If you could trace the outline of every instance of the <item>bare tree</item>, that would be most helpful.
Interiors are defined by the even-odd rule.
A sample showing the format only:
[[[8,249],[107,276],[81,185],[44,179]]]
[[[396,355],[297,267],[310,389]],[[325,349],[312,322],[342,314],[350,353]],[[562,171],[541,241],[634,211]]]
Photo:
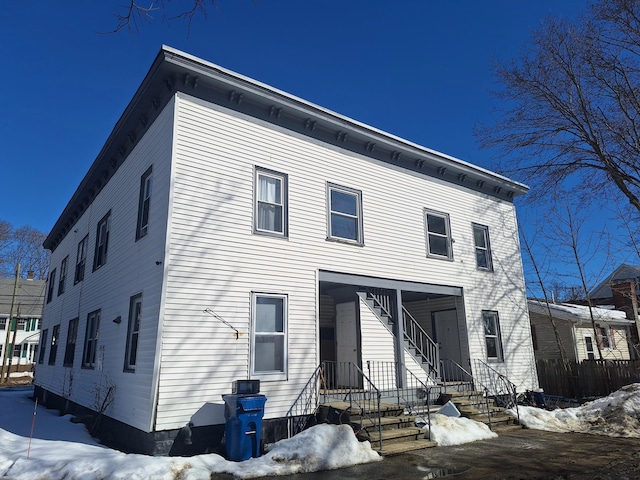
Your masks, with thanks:
[[[7,222],[0,220],[0,275],[7,277],[13,276],[17,264],[21,264],[21,268],[22,276],[26,276],[30,271],[34,273],[34,278],[43,280],[47,278],[49,262],[49,253],[42,245],[47,235],[31,226],[25,226],[15,229]]]
[[[210,9],[215,8],[217,3],[216,0],[156,0],[155,2],[151,0],[130,0],[115,13],[116,25],[113,30],[106,33],[114,33],[124,29],[131,30],[139,30],[140,25],[147,23],[151,23],[159,18],[166,22],[174,20],[185,20],[190,27],[193,20],[197,15],[201,15],[206,18]]]
[[[502,88],[494,94],[503,101],[504,109],[495,125],[477,128],[476,132],[483,146],[496,148],[503,153],[504,163],[496,167],[508,174],[521,173],[534,188],[530,199],[541,198],[571,182],[575,191],[587,199],[594,200],[610,194],[623,195],[636,210],[640,211],[640,64],[640,2],[633,0],[598,0],[585,14],[573,22],[548,18],[534,34],[530,46],[515,60],[494,67]]]

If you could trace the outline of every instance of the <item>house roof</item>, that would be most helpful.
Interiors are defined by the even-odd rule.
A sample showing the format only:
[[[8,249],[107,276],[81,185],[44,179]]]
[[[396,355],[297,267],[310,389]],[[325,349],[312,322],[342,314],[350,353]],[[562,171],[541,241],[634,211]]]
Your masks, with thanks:
[[[594,299],[607,298],[611,298],[613,294],[611,289],[611,285],[617,283],[625,281],[631,281],[638,282],[640,278],[640,268],[625,264],[623,264],[618,267],[601,283],[590,292],[590,298]]]
[[[16,294],[14,305],[14,314],[18,314],[18,306],[21,317],[40,317],[42,313],[46,284],[46,280],[34,280],[18,279]],[[0,317],[7,319],[10,315],[14,291],[15,279],[11,278],[0,278]]]
[[[507,201],[528,191],[527,186],[485,169],[424,147],[364,124],[232,71],[167,46],[163,46],[144,79],[112,131],[103,147],[44,242],[44,247],[53,251],[108,182],[167,103],[179,91],[259,119],[308,137],[427,176],[433,177]]]
[[[579,324],[588,322],[592,322],[588,306],[563,303],[549,303],[549,308],[554,319],[564,320]],[[626,318],[626,312],[598,307],[592,307],[594,318],[597,323],[612,325],[627,325],[634,324],[634,321]],[[528,308],[530,312],[544,315],[548,314],[546,302],[538,300],[528,299]]]

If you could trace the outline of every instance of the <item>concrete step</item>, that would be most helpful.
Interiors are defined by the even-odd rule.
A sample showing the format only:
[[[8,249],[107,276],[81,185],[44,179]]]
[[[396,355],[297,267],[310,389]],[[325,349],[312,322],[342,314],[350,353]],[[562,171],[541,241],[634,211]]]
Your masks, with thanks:
[[[388,416],[384,417],[380,417],[380,425],[383,430],[388,429],[394,429],[410,427],[415,427],[415,416],[404,415],[395,417]],[[362,428],[370,430],[376,428],[378,424],[378,418],[370,417],[351,417],[351,423],[358,428]]]
[[[420,439],[424,439],[425,431],[416,427],[411,427],[391,429],[383,430],[379,433],[375,427],[368,431],[362,430],[358,435],[358,439],[367,440],[372,444],[379,443],[379,442],[381,436],[383,446],[388,444],[411,441]]]
[[[367,400],[361,400],[350,403],[343,401],[333,401],[322,404],[324,406],[330,407],[342,411],[347,411],[352,416],[359,416],[365,414],[377,413],[378,405],[377,401]],[[398,416],[403,414],[405,406],[392,403],[380,402],[380,416]]]
[[[383,444],[382,449],[381,450],[378,442],[371,444],[373,450],[375,450],[383,456],[391,456],[422,449],[431,448],[437,446],[436,442],[424,439],[420,439],[416,440],[395,443]]]

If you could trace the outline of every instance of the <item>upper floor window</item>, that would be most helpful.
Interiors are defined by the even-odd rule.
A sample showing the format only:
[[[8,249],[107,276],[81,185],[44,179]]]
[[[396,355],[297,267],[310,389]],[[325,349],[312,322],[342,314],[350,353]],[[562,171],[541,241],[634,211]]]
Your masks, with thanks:
[[[491,252],[490,248],[488,227],[483,225],[473,224],[473,230],[475,250],[477,269],[492,271],[492,267]]]
[[[147,235],[148,231],[150,204],[152,192],[152,167],[148,167],[150,168],[142,175],[140,185],[140,190],[137,222],[136,235],[136,240],[137,240]]]
[[[107,263],[107,257],[108,243],[110,227],[110,211],[101,219],[97,226],[93,269],[95,270]]]
[[[363,240],[362,196],[362,192],[357,190],[332,184],[328,184],[328,206],[329,228],[328,237],[332,239],[347,240],[362,244]]]
[[[483,318],[485,338],[487,354],[488,359],[503,360],[503,354],[498,313],[494,311],[483,311],[482,314]]]
[[[253,294],[252,309],[252,374],[264,378],[285,379],[287,371],[287,299],[286,295],[262,294]]]
[[[139,334],[142,309],[142,294],[138,294],[130,298],[129,318],[126,349],[125,354],[125,371],[134,371],[136,366]]]
[[[56,269],[53,269],[50,273],[48,281],[47,299],[47,303],[48,303],[52,300],[53,296],[55,280],[56,276]]]
[[[76,265],[75,269],[74,280],[74,284],[82,281],[84,278],[88,245],[88,234],[78,243],[77,250]]]
[[[67,272],[68,260],[68,256],[63,259],[60,267],[60,271],[58,287],[58,296],[64,293],[66,284]]]
[[[266,233],[281,236],[287,236],[288,221],[287,194],[287,175],[256,167],[255,190],[254,225],[254,231],[258,233]]]
[[[452,259],[453,255],[451,246],[452,244],[450,227],[449,214],[425,210],[425,221],[427,233],[427,250],[428,256],[441,258]]]
[[[100,310],[88,313],[87,320],[85,338],[82,362],[82,366],[86,368],[94,368],[96,360],[97,344],[99,335],[100,317]]]
[[[52,332],[50,348],[48,364],[53,366],[55,363],[57,352],[57,345],[58,347],[60,324],[53,326]]]

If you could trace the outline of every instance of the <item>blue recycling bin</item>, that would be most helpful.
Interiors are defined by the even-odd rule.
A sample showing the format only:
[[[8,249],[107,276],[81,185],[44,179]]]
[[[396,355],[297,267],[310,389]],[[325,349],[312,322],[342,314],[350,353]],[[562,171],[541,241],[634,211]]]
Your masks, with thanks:
[[[261,442],[262,420],[264,413],[264,406],[267,399],[265,395],[257,394],[228,394],[222,396],[225,403],[225,438],[227,458],[233,461],[241,461],[261,456]]]

